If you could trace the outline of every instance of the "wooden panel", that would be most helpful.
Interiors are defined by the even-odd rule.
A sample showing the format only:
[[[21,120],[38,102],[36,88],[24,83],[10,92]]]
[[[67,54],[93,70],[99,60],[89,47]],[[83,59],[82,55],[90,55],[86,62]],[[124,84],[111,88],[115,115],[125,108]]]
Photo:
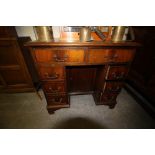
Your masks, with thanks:
[[[6,39],[4,38],[0,40],[0,72],[3,84],[4,85],[5,85],[4,89],[1,91],[8,92],[17,92],[32,91],[34,90],[30,75],[29,74],[27,67],[25,63],[23,55],[22,55],[20,47],[18,43],[18,41],[15,37],[14,39],[8,38]]]
[[[40,41],[29,42],[25,45],[31,47],[41,47],[45,48],[49,47],[53,48],[54,47],[79,47],[77,48],[86,47],[103,47],[101,48],[108,47],[110,48],[117,47],[115,48],[120,47],[126,48],[131,47],[137,47],[142,45],[136,42],[122,42],[114,43],[110,41],[100,41],[84,42],[79,42],[81,41],[73,42],[68,42],[64,41],[63,43],[61,40],[61,42],[57,40],[53,40],[52,42],[38,42]]]
[[[1,88],[5,86],[6,85],[3,78],[2,77],[0,73],[0,86]]]
[[[7,70],[0,70],[1,75],[4,80],[5,78],[5,82],[8,86],[15,85],[23,84],[26,85],[26,84],[29,85],[28,79],[27,78],[22,70],[15,70],[11,69],[11,70],[9,69]]]
[[[31,77],[27,69],[23,55],[21,51],[21,49],[24,50],[23,44],[25,43],[23,42],[21,43],[21,47],[19,43],[20,39],[20,38],[17,37],[17,33],[16,32],[15,27],[7,26],[3,26],[5,27],[0,27],[0,80],[4,86],[2,90],[4,92],[16,92],[33,91],[34,89]]]
[[[3,84],[0,77],[0,87],[3,87]]]
[[[105,75],[107,70],[107,66],[103,65],[100,65],[96,66],[97,68],[95,82],[95,88],[94,86],[95,92],[97,90],[101,90],[102,92],[103,88],[103,87],[105,79]]]
[[[131,62],[133,59],[135,52],[135,50],[133,49],[116,49],[112,50],[113,55],[112,60],[112,61],[117,63],[118,62],[124,63],[125,62]]]
[[[49,66],[51,67],[46,67],[40,66],[39,69],[40,74],[40,78],[43,80],[47,79],[52,80],[59,80],[64,79],[64,67],[60,66],[55,66],[53,67]]]
[[[119,92],[121,89],[123,85],[123,83],[121,82],[105,82],[103,89],[103,92],[111,92],[109,93]]]
[[[91,63],[104,63],[109,61],[109,58],[107,58],[111,55],[112,57],[112,54],[109,49],[90,49],[89,52],[89,58],[88,62]]]
[[[18,40],[18,45],[20,46],[21,52],[23,56],[29,72],[32,78],[33,83],[37,84],[39,83],[39,79],[37,71],[35,67],[35,65],[31,54],[29,48],[24,46],[25,43],[32,40],[31,39],[30,37],[19,37]]]
[[[8,41],[2,40],[0,42],[0,65],[3,66],[15,65],[19,64],[17,55],[16,42],[17,41],[12,40]]]
[[[17,37],[17,34],[14,26],[0,26],[0,38],[4,38],[9,37],[7,38],[12,37]]]
[[[71,92],[83,92],[92,91],[94,90],[94,86],[96,71],[96,67],[90,66],[92,67],[86,66],[80,66],[82,67],[78,66],[80,67],[67,67],[67,77],[68,91]]]
[[[45,92],[48,93],[61,93],[65,92],[65,87],[64,82],[53,82],[49,81],[51,82],[47,81],[42,83],[44,84],[42,85]]]
[[[107,73],[105,77],[106,80],[121,80],[125,78],[127,74],[129,69],[128,66],[109,66],[108,69]]]
[[[120,63],[132,61],[134,54],[133,49],[90,49],[89,52],[89,58],[88,62],[91,63],[100,63],[115,62],[122,62]]]
[[[39,62],[53,63],[62,62],[75,62],[77,63],[84,62],[84,50],[82,49],[62,49],[64,48],[57,49],[47,48],[43,49],[41,48],[37,48],[35,51],[35,53],[36,61]]]

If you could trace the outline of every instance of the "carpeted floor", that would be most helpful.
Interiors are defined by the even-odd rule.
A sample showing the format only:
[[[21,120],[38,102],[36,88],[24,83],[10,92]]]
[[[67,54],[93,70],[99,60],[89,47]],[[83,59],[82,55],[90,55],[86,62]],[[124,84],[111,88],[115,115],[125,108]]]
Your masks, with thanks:
[[[131,129],[142,128],[155,128],[155,120],[149,115],[146,112],[124,89],[118,97],[117,100],[118,103],[114,109],[110,109],[106,106],[102,105],[98,106],[95,105],[92,95],[80,95],[71,97],[71,107],[63,109],[56,111],[54,115],[49,115],[46,109],[46,101],[42,91],[39,91],[43,97],[42,102],[35,93],[29,93],[7,94],[0,94],[0,128],[33,128],[37,129],[40,128],[59,129],[63,129],[67,128],[72,129],[77,128],[75,129],[85,128],[89,129],[100,128],[109,129],[113,128],[118,129],[127,128]]]

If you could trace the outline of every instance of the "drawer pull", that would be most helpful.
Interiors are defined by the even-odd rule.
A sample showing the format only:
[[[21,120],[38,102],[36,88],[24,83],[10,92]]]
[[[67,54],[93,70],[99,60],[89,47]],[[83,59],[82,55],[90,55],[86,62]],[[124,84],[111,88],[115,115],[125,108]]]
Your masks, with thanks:
[[[117,87],[109,88],[109,91],[114,92],[116,92],[120,90],[120,87],[118,85]]]
[[[113,73],[112,74],[113,78],[118,79],[123,79],[125,75],[125,73],[123,72],[120,74],[116,74],[115,72]]]
[[[118,55],[116,53],[115,55],[109,56],[108,56],[103,57],[109,60],[112,61],[117,58],[118,58]]]
[[[59,86],[58,89],[53,90],[53,88],[51,87],[47,88],[53,93],[55,93],[59,92],[61,88]]]
[[[60,98],[59,101],[56,101],[55,97],[53,100],[52,98],[52,102],[55,104],[61,104],[62,103],[62,99],[64,98]]]
[[[49,75],[48,73],[43,74],[47,77],[45,78],[57,79],[59,76],[59,74],[55,73],[53,75]]]
[[[63,62],[67,61],[68,57],[68,55],[63,56],[65,57],[60,57],[56,55],[53,56],[53,57],[56,62]]]

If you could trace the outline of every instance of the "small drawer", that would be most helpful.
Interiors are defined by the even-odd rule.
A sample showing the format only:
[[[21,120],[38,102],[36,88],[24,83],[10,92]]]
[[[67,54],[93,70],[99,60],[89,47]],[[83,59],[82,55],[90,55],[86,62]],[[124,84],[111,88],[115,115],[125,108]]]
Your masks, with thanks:
[[[123,83],[121,82],[105,82],[103,89],[103,92],[108,92],[112,93],[119,92],[121,89],[123,85]]]
[[[91,63],[105,63],[109,61],[108,57],[111,55],[110,49],[89,49],[89,55],[88,62]]]
[[[116,102],[116,98],[118,94],[114,93],[103,93],[101,97],[101,102],[102,100],[103,104],[108,104],[112,102]]]
[[[37,62],[42,63],[59,63],[72,62],[79,63],[84,62],[84,50],[82,49],[76,49],[72,48],[74,49],[67,48],[69,49],[65,48],[67,49],[61,48],[36,48],[35,51],[35,57]]]
[[[48,67],[44,67],[40,66],[39,68],[40,78],[43,80],[49,79],[52,80],[59,80],[64,79],[64,68],[60,66]]]
[[[127,75],[129,68],[126,66],[109,66],[108,69],[107,73],[105,77],[106,80],[123,80]]]
[[[88,62],[91,63],[105,63],[110,62],[108,63],[114,62],[123,63],[132,61],[135,51],[132,49],[112,49],[108,48],[110,49],[90,49],[89,51],[89,55]]]
[[[105,93],[98,91],[99,92],[95,92],[94,97],[95,97],[95,101],[97,105],[107,105],[112,103],[116,103],[116,98],[118,94],[119,93]]]
[[[46,94],[46,97],[48,106],[52,105],[50,106],[55,105],[63,105],[68,104],[68,96],[66,94],[62,94],[56,95]]]
[[[123,63],[131,62],[133,59],[135,52],[135,50],[131,49],[114,49],[110,51],[113,53],[113,54],[110,61],[114,62]]]
[[[43,85],[43,90],[47,93],[55,93],[53,94],[61,93],[65,92],[65,87],[64,82],[51,82],[47,81],[49,82],[43,82],[42,87]]]

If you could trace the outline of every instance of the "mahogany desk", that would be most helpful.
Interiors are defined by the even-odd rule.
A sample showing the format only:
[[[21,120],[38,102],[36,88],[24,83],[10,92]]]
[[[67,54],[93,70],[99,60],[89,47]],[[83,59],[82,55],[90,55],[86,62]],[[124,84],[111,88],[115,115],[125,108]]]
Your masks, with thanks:
[[[54,41],[52,42],[29,42],[25,45],[30,48],[33,58],[36,67],[41,81],[43,90],[46,97],[47,103],[47,109],[49,113],[53,113],[54,111],[62,108],[66,108],[70,106],[70,95],[85,94],[92,94],[94,98],[96,105],[107,105],[112,109],[116,104],[116,98],[120,91],[123,85],[124,80],[128,73],[130,65],[133,59],[135,54],[136,48],[139,44],[135,42],[124,42],[120,43],[104,42],[88,42],[84,43],[78,42],[58,42]]]

